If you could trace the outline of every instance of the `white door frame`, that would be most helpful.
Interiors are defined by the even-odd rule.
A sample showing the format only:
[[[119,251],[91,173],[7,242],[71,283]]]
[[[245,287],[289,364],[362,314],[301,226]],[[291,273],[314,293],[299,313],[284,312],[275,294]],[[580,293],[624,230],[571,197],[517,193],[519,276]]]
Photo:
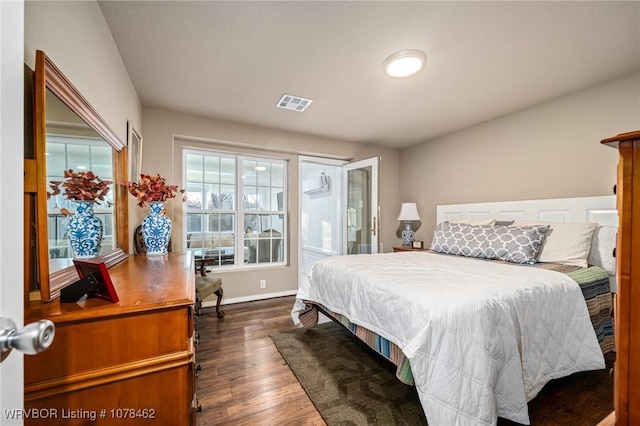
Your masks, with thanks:
[[[347,225],[346,220],[347,214],[346,210],[348,193],[347,191],[348,181],[348,172],[354,170],[362,168],[371,167],[372,173],[371,180],[372,184],[371,189],[371,215],[370,219],[373,227],[367,231],[371,233],[371,254],[378,253],[379,249],[379,212],[380,208],[379,203],[379,157],[375,156],[370,158],[345,164],[343,167],[343,205],[345,209],[343,216],[344,220],[343,227],[344,231],[343,240],[343,253],[347,254],[347,234],[346,229]]]
[[[19,330],[24,322],[24,281],[23,191],[24,155],[23,112],[24,82],[24,1],[0,1],[0,194],[0,240],[0,316],[12,319]],[[20,351],[13,350],[0,365],[0,425],[23,425],[22,419],[9,419],[6,410],[16,410],[24,407],[23,355]]]

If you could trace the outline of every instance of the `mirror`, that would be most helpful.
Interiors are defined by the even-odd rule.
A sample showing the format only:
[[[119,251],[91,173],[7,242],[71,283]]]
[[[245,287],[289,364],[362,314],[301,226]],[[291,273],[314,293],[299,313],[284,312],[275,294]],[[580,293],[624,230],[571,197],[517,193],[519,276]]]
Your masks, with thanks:
[[[102,179],[112,181],[109,193],[104,201],[94,206],[94,212],[102,221],[104,228],[99,256],[110,266],[125,258],[128,244],[128,226],[126,190],[116,183],[127,180],[126,146],[86,100],[42,51],[36,51],[35,89],[35,146],[37,186],[36,202],[37,246],[37,274],[41,300],[47,302],[57,298],[64,287],[78,279],[72,260],[73,256],[67,237],[67,211],[75,211],[75,204],[66,199],[64,193],[48,197],[50,181],[62,181],[64,170],[85,171],[90,170]]]
[[[111,181],[110,190],[105,200],[95,204],[93,209],[95,214],[103,223],[103,235],[99,253],[104,254],[115,250],[117,241],[113,233],[115,221],[114,210],[114,157],[112,147],[84,122],[52,92],[46,89],[46,130],[45,139],[46,175],[47,187],[53,181],[64,181],[64,170],[71,169],[75,171],[91,171],[101,179]],[[67,212],[76,210],[76,205],[61,192],[48,198],[47,214],[48,224],[49,272],[54,273],[67,266],[70,259],[75,257],[68,239],[68,217]]]

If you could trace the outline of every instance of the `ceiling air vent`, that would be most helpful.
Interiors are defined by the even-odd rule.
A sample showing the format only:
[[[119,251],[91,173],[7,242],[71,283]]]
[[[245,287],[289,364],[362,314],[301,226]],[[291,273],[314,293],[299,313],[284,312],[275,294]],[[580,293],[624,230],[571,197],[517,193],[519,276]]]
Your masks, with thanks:
[[[301,112],[305,110],[313,101],[309,99],[307,99],[292,95],[284,94],[278,102],[276,106],[280,108]]]

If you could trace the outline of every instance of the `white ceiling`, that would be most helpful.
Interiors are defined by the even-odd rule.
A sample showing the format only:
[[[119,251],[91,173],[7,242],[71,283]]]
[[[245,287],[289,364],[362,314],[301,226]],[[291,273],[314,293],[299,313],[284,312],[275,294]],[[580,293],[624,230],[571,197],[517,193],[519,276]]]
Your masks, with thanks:
[[[485,2],[241,1],[99,1],[101,9],[143,105],[351,141],[373,143],[400,149],[536,104],[640,71],[640,2]],[[397,50],[421,49],[429,55],[425,71],[404,81],[384,76],[381,62]],[[284,93],[312,99],[313,103],[301,113],[274,107]]]

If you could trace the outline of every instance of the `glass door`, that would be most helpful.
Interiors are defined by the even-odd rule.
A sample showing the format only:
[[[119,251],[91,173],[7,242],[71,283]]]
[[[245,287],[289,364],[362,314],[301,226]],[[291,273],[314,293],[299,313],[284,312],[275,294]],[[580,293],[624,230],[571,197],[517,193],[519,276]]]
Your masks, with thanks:
[[[344,185],[343,196],[346,209],[345,216],[345,222],[346,230],[343,245],[343,254],[370,254],[378,252],[378,230],[379,226],[378,219],[378,171],[379,161],[378,157],[371,158],[343,165],[343,181]]]

